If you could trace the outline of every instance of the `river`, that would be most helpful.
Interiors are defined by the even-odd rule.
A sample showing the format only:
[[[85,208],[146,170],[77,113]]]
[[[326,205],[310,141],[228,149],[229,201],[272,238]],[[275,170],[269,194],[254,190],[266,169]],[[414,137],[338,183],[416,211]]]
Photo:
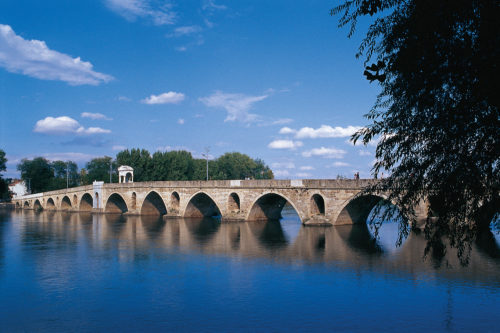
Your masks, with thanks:
[[[246,331],[333,331],[346,332],[369,331],[490,332],[499,331],[497,314],[500,309],[500,256],[498,239],[491,234],[482,238],[482,244],[473,244],[468,266],[461,265],[454,250],[448,249],[446,257],[438,261],[423,256],[426,243],[422,234],[411,233],[400,247],[396,247],[397,223],[384,224],[376,241],[369,226],[304,227],[292,210],[286,210],[281,221],[227,223],[212,219],[160,219],[150,217],[51,212],[13,211],[1,210],[0,215],[0,332],[49,331],[212,331],[223,332]]]

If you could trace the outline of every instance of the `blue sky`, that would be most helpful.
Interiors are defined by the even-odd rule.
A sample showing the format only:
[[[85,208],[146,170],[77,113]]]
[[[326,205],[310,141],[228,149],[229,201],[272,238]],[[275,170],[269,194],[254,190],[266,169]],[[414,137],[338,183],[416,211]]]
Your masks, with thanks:
[[[114,156],[121,149],[139,147],[150,151],[180,149],[190,150],[196,158],[209,146],[211,155],[216,158],[225,152],[238,151],[263,160],[272,168],[277,178],[334,178],[339,174],[351,177],[357,171],[367,178],[374,159],[374,146],[354,146],[347,141],[351,133],[369,122],[362,117],[372,106],[379,88],[363,79],[363,61],[354,57],[363,33],[362,29],[351,39],[347,39],[347,29],[337,29],[337,19],[328,15],[336,1],[250,1],[204,0],[196,1],[124,0],[51,1],[1,0],[0,8],[0,148],[6,151],[9,162],[6,177],[18,176],[14,166],[24,157],[44,156],[49,159],[75,160],[82,168],[91,157]]]

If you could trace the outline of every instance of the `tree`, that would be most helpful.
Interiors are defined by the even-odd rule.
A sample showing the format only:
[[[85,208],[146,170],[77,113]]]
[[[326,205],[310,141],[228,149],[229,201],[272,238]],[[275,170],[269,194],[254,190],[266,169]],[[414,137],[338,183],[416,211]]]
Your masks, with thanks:
[[[64,161],[53,161],[50,165],[54,172],[54,177],[52,180],[50,188],[54,190],[66,188],[66,186],[73,187],[78,185],[79,180],[78,167],[76,163],[71,161],[66,162]],[[68,179],[68,185],[67,182],[67,177]]]
[[[7,160],[5,156],[6,155],[4,151],[0,149],[0,199],[1,199],[5,200],[10,199],[9,190],[7,181],[2,178],[1,172],[6,171],[6,166]]]
[[[385,191],[407,217],[414,221],[414,208],[423,200],[429,200],[432,205],[428,215],[435,214],[440,218],[427,221],[428,237],[439,237],[442,232],[459,235],[455,240],[459,240],[469,230],[488,225],[500,205],[500,120],[498,91],[500,31],[500,3],[496,0],[446,0],[442,1],[392,0],[357,0],[344,2],[331,10],[331,15],[340,15],[339,26],[350,25],[349,37],[354,33],[358,19],[367,16],[372,17],[372,22],[356,56],[365,58],[365,75],[368,80],[377,82],[381,87],[381,91],[373,107],[366,116],[372,122],[353,136],[354,142],[361,140],[364,144],[379,139],[376,150],[376,162],[373,169],[375,175],[385,168],[391,174],[366,191],[370,192]]]
[[[131,149],[130,151],[127,149],[122,151],[117,154],[116,158],[116,162],[118,166],[125,165],[131,166],[134,170],[134,181],[143,181],[152,180],[151,175],[151,165],[152,159],[148,150],[142,149],[136,148],[138,149]]]
[[[109,183],[110,175],[110,163],[111,165],[112,179],[113,183],[118,181],[118,176],[116,173],[117,166],[116,165],[116,161],[113,161],[111,157],[104,156],[106,157],[95,158],[90,161],[86,164],[87,178],[86,182],[90,184],[94,181],[104,181],[105,183]]]
[[[37,157],[32,160],[24,159],[17,165],[17,170],[21,172],[21,177],[30,188],[32,193],[42,192],[51,190],[52,182],[54,178],[54,172],[49,161],[42,157]]]

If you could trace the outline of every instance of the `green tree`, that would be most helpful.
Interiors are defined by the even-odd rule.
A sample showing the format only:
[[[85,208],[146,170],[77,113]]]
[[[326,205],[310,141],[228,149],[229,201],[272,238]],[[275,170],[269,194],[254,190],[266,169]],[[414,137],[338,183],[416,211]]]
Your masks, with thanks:
[[[0,149],[0,199],[5,200],[11,199],[10,198],[8,184],[6,180],[2,178],[1,172],[6,171],[6,167],[7,159],[5,156],[6,155],[4,151]]]
[[[24,159],[17,165],[17,170],[21,172],[21,177],[25,182],[29,186],[32,193],[37,193],[51,190],[52,182],[54,178],[54,172],[49,161],[42,157],[37,157],[32,160]]]
[[[134,181],[143,181],[152,180],[151,176],[151,168],[152,158],[148,150],[142,149],[136,148],[138,149],[131,149],[130,151],[127,149],[122,151],[118,153],[116,157],[116,161],[118,166],[125,165],[131,166],[134,170]]]
[[[105,183],[109,183],[110,177],[110,165],[111,163],[112,182],[116,183],[118,180],[118,176],[116,172],[117,168],[116,161],[113,161],[111,157],[104,156],[106,157],[95,158],[90,161],[86,164],[87,178],[86,182],[90,184],[94,181],[104,181]]]
[[[53,190],[66,188],[67,184],[67,176],[69,181],[69,187],[74,187],[78,185],[79,181],[78,167],[76,163],[71,161],[66,162],[64,161],[52,161],[51,166],[54,172],[54,178],[52,180],[50,188]]]
[[[346,1],[331,10],[331,15],[340,15],[339,26],[350,25],[349,37],[354,33],[357,21],[370,15],[372,23],[360,45],[357,57],[364,57],[366,69],[364,74],[368,80],[377,82],[381,87],[381,92],[367,117],[371,123],[353,136],[354,142],[359,139],[365,144],[379,138],[376,150],[376,162],[373,171],[375,175],[385,169],[391,174],[367,191],[385,191],[390,192],[390,200],[397,203],[404,215],[414,220],[413,210],[421,200],[428,199],[439,218],[428,222],[427,235],[440,235],[436,230],[461,235],[466,231],[489,223],[500,205],[500,122],[498,85],[500,34],[500,6],[497,0],[420,1],[414,0],[358,0]]]

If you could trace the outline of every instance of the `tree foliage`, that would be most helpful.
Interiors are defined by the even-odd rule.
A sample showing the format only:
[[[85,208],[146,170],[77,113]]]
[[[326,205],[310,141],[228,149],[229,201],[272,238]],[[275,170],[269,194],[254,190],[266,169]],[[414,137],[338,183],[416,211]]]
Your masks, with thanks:
[[[500,124],[498,83],[499,71],[498,65],[500,38],[500,3],[496,0],[445,0],[441,1],[395,0],[348,0],[332,9],[330,14],[339,16],[339,26],[350,25],[349,37],[354,33],[359,18],[370,16],[372,22],[365,37],[360,45],[357,57],[364,57],[366,69],[364,74],[368,80],[378,82],[382,88],[372,110],[365,116],[372,122],[353,136],[353,141],[360,140],[365,144],[373,140],[379,140],[376,150],[376,162],[373,169],[374,174],[387,169],[391,175],[370,188],[370,192],[387,191],[406,216],[414,220],[413,210],[423,200],[430,200],[432,213],[440,217],[426,224],[436,229],[460,231],[469,230],[488,223],[500,206]]]
[[[110,180],[110,172],[111,170],[112,182],[118,182],[118,177],[116,173],[117,166],[116,161],[113,161],[111,157],[104,156],[106,157],[95,158],[90,161],[86,164],[86,183],[90,184],[94,181],[103,181],[108,184]]]
[[[4,151],[0,149],[0,199],[5,200],[9,199],[10,198],[8,185],[6,180],[2,178],[1,172],[6,171],[6,167],[7,159],[5,156],[6,155]]]

